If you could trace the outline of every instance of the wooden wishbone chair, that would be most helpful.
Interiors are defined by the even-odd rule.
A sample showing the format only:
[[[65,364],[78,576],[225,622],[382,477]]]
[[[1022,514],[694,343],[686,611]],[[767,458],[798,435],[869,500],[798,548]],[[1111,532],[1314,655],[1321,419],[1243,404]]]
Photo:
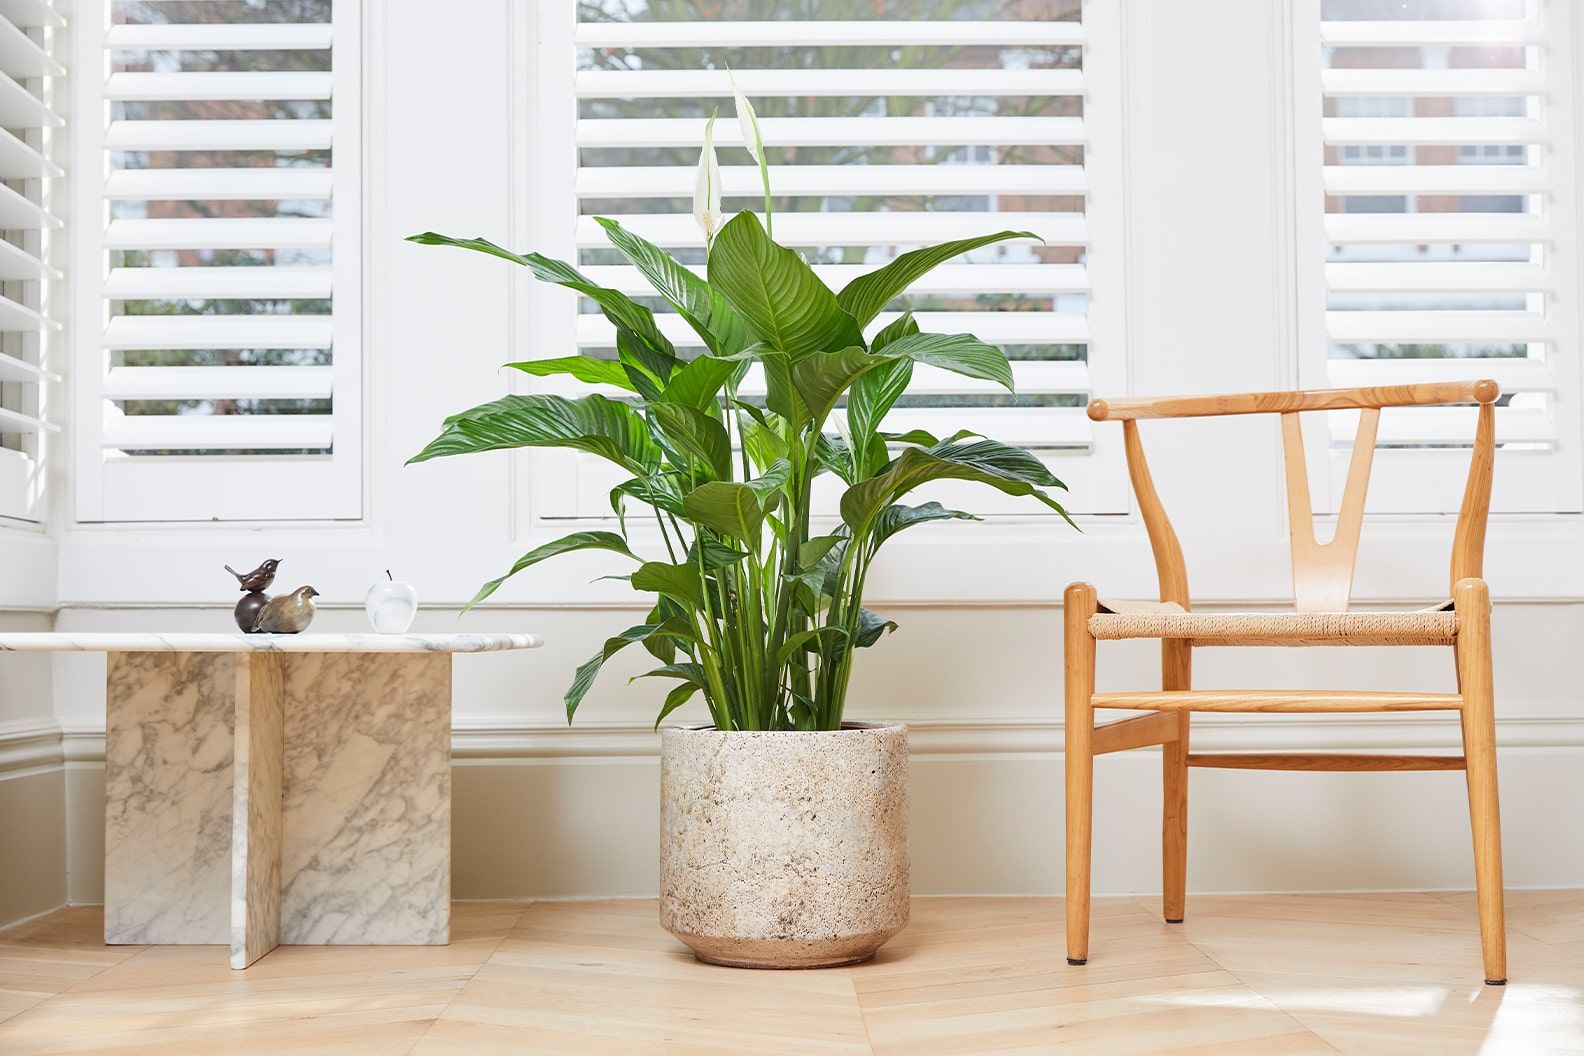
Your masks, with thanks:
[[[1094,421],[1121,420],[1129,474],[1153,550],[1159,581],[1159,602],[1103,602],[1088,583],[1074,583],[1065,592],[1065,709],[1067,944],[1069,964],[1085,964],[1088,956],[1093,772],[1094,756],[1145,746],[1163,746],[1163,914],[1167,923],[1182,922],[1185,902],[1187,772],[1190,767],[1334,771],[1466,770],[1485,982],[1500,986],[1507,978],[1493,707],[1489,592],[1481,573],[1493,470],[1495,381],[1481,380],[1390,387],[1091,401],[1087,411]],[[1150,477],[1139,433],[1138,420],[1252,414],[1281,414],[1295,600],[1294,611],[1274,613],[1192,613],[1182,550]],[[1473,402],[1479,404],[1471,467],[1452,543],[1450,600],[1426,611],[1349,613],[1347,607],[1380,411],[1385,407]],[[1201,646],[1450,646],[1454,651],[1459,693],[1391,693],[1360,691],[1221,691],[1191,689],[1191,650]],[[1455,709],[1461,716],[1464,756],[1337,754],[1191,754],[1188,746],[1191,712],[1357,712]],[[1315,540],[1299,412],[1358,408],[1359,422],[1334,538],[1323,545]],[[1160,691],[1095,693],[1096,640],[1160,638],[1163,682]],[[1095,708],[1141,709],[1155,713],[1095,726]]]

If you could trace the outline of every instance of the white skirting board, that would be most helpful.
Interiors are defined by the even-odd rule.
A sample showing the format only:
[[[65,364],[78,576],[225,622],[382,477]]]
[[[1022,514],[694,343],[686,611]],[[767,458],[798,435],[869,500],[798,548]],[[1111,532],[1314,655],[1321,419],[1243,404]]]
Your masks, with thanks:
[[[658,767],[654,734],[637,727],[529,728],[497,723],[453,738],[453,895],[458,898],[653,896],[657,881]],[[1473,886],[1466,804],[1462,773],[1316,774],[1195,770],[1190,777],[1190,890],[1200,893],[1274,890],[1461,889]],[[918,894],[1060,894],[1063,796],[1057,726],[988,727],[960,724],[952,729],[920,726],[913,761],[913,884]],[[1507,883],[1514,888],[1584,886],[1584,848],[1565,834],[1584,831],[1584,722],[1514,718],[1499,724]],[[1159,755],[1145,750],[1098,760],[1096,785],[1095,888],[1098,893],[1148,893],[1159,889]],[[1441,735],[1432,722],[1328,722],[1328,742],[1315,740],[1320,723],[1293,716],[1262,737],[1206,730],[1195,750],[1309,748],[1451,750],[1455,722]],[[96,903],[101,897],[103,771],[90,734],[66,738],[71,901]]]

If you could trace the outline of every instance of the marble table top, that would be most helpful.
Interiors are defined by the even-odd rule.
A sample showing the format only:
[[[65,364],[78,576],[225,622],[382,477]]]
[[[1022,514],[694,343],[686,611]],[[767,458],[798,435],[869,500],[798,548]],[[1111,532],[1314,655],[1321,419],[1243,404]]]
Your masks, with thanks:
[[[106,652],[243,652],[354,653],[482,652],[539,648],[544,639],[534,634],[375,634],[305,633],[297,634],[177,633],[164,634],[120,632],[98,633],[35,632],[31,633],[0,633],[0,652],[44,652],[67,651]]]

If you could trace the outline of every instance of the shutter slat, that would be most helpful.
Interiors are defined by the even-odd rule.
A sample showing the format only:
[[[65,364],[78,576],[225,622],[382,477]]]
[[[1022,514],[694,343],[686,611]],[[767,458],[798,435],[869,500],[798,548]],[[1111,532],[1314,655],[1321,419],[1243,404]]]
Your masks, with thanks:
[[[939,266],[909,285],[907,294],[991,294],[1011,292],[1037,294],[1084,292],[1090,288],[1086,266],[1073,264],[985,264],[951,264]],[[598,284],[617,289],[631,296],[657,296],[653,288],[636,268],[628,266],[597,265],[581,267],[581,271]],[[881,264],[871,265],[814,265],[815,274],[831,289],[840,290],[855,278],[878,269]]]
[[[1446,381],[1471,381],[1489,378],[1497,381],[1504,393],[1554,391],[1556,383],[1549,365],[1540,359],[1515,358],[1446,358],[1437,360],[1409,359],[1336,359],[1329,361],[1327,374],[1330,383],[1339,387],[1364,387],[1389,386]]]
[[[1385,96],[1389,95],[1466,97],[1484,95],[1506,96],[1536,94],[1544,92],[1544,79],[1538,71],[1521,69],[1425,69],[1337,68],[1322,71],[1322,90],[1330,96]]]
[[[109,172],[105,182],[105,196],[113,200],[151,200],[174,199],[201,200],[277,200],[286,199],[321,200],[331,198],[334,174],[327,168],[303,168],[260,167],[236,169],[182,168],[124,169]]]
[[[107,249],[327,248],[332,243],[333,221],[326,219],[274,218],[217,219],[200,218],[113,220],[107,225],[104,243]]]
[[[140,50],[171,51],[319,50],[331,48],[333,32],[330,24],[259,23],[215,23],[211,24],[182,24],[112,25],[105,30],[105,48],[113,50]]]
[[[63,277],[60,270],[46,263],[11,243],[6,241],[0,241],[0,280],[20,280],[59,279]]]
[[[979,235],[1004,229],[1027,230],[1043,238],[1048,246],[1086,245],[1088,234],[1083,213],[1009,213],[908,211],[904,212],[838,213],[783,213],[775,217],[776,241],[789,246],[879,246],[928,244]],[[703,247],[703,234],[690,214],[632,214],[621,218],[624,227],[663,246]],[[590,217],[579,217],[576,230],[578,247],[604,247],[610,245],[603,229]]]
[[[937,333],[972,333],[987,342],[1005,344],[1074,344],[1088,342],[1088,320],[1084,315],[1049,312],[942,312],[920,311],[913,314],[922,331]],[[615,326],[601,316],[582,313],[577,320],[577,342],[580,347],[613,347],[615,343]],[[687,323],[675,314],[656,315],[657,328],[679,347],[700,347],[703,342]],[[887,312],[880,315],[868,328],[871,334],[896,319],[899,313]]]
[[[103,392],[107,400],[279,399],[328,399],[332,396],[334,367],[286,366],[262,367],[236,366],[206,367],[178,366],[174,367],[113,367],[109,369]]]
[[[332,440],[332,418],[327,415],[280,414],[276,415],[208,415],[162,416],[146,415],[108,416],[101,438],[101,447],[118,450],[317,450],[330,448]]]
[[[110,100],[129,101],[290,100],[326,100],[332,98],[333,76],[330,72],[178,72],[172,73],[119,72],[110,74],[106,82],[105,97]]]
[[[0,434],[35,434],[44,432],[55,433],[60,431],[59,426],[41,419],[2,407],[0,407]]]
[[[109,271],[104,287],[104,298],[111,300],[162,299],[324,299],[332,295],[332,269],[328,267],[217,266],[213,267],[162,267],[114,268]]]
[[[775,170],[773,189],[777,196],[926,195],[1082,195],[1088,187],[1082,165],[945,165],[909,165],[788,165]],[[577,177],[577,194],[583,198],[643,198],[664,197],[691,198],[697,173],[692,166],[622,166],[618,167],[580,167]],[[720,170],[723,195],[755,197],[763,193],[758,169],[753,166],[725,166]]]
[[[48,160],[5,128],[0,127],[0,179],[57,178],[65,174],[62,169]]]
[[[1493,45],[1542,43],[1545,39],[1542,27],[1528,20],[1431,20],[1409,19],[1390,21],[1384,19],[1365,21],[1321,21],[1320,37],[1323,44],[1333,46],[1362,47],[1391,47],[1433,45]]]
[[[0,18],[0,70],[14,78],[63,76],[66,72],[65,68],[36,43],[21,29],[8,20]]]
[[[0,0],[0,17],[17,26],[53,28],[66,25],[66,20],[45,0]]]
[[[1466,292],[1545,291],[1553,288],[1554,282],[1548,270],[1542,266],[1520,263],[1434,262],[1333,263],[1324,265],[1328,289],[1338,291],[1423,292],[1451,291]]]
[[[0,127],[15,129],[36,128],[57,128],[64,126],[64,120],[24,87],[4,72],[0,72]]]
[[[1552,325],[1545,315],[1535,312],[1507,311],[1330,311],[1326,313],[1327,332],[1334,342],[1523,342],[1548,340],[1555,335]]]
[[[1542,170],[1526,165],[1460,165],[1375,165],[1325,166],[1323,176],[1326,193],[1337,195],[1400,194],[1439,194],[1443,195],[1539,193],[1549,188],[1549,183]]]
[[[1083,120],[1076,117],[871,117],[764,118],[759,121],[764,141],[777,146],[880,146],[941,144],[960,145],[1021,145],[1044,146],[1081,145],[1084,141]],[[577,122],[576,137],[579,147],[698,147],[702,142],[703,123],[693,118],[625,118],[621,119],[584,119]],[[739,147],[743,144],[738,124],[722,122],[715,129],[716,147]]]
[[[1447,242],[1522,243],[1547,242],[1551,237],[1549,226],[1541,217],[1522,214],[1500,214],[1419,213],[1415,214],[1329,214],[1324,218],[1327,239],[1335,243],[1443,243]]]
[[[267,119],[259,120],[113,120],[104,134],[105,149],[124,151],[197,150],[202,151],[247,150],[270,151],[327,149],[332,143],[332,121],[317,119]]]
[[[1545,143],[1549,138],[1549,132],[1542,121],[1515,117],[1408,117],[1404,118],[1323,118],[1322,125],[1324,139],[1327,144],[1350,145],[1462,145]]]
[[[771,47],[904,45],[953,47],[990,45],[1041,46],[1077,46],[1083,44],[1083,28],[1078,22],[991,20],[935,21],[898,18],[885,21],[844,20],[830,21],[811,20],[652,22],[586,22],[576,26],[575,43],[580,48],[688,48]]]
[[[61,329],[61,324],[37,311],[4,296],[0,296],[0,332],[49,332]]]
[[[48,212],[40,205],[7,186],[0,184],[0,229],[13,230],[55,229],[62,226],[62,221]]]
[[[1477,409],[1473,407],[1398,407],[1384,409],[1378,425],[1377,444],[1395,446],[1430,445],[1468,447],[1475,435]],[[1554,425],[1546,412],[1537,408],[1508,408],[1496,414],[1496,440],[1498,444],[1516,443],[1553,444],[1557,435]],[[1358,411],[1332,411],[1326,413],[1332,443],[1350,445],[1356,435]]]
[[[1039,362],[1018,361],[1013,363],[1016,392],[1021,395],[1046,394],[1083,394],[1093,390],[1087,363],[1080,361]],[[908,396],[958,395],[1007,396],[1007,390],[995,382],[969,378],[932,366],[916,365],[907,392]],[[738,391],[747,396],[760,396],[766,392],[762,365],[754,364],[744,377]]]
[[[57,382],[62,380],[59,375],[9,354],[0,353],[0,380],[28,383]]]
[[[326,349],[331,347],[334,327],[331,316],[278,316],[266,315],[244,316],[122,316],[111,317],[105,329],[102,347],[113,350],[243,349]]]
[[[743,92],[750,96],[806,97],[975,96],[1082,95],[1085,86],[1081,70],[1044,68],[1010,69],[946,69],[821,69],[737,70],[734,77]],[[575,94],[581,98],[651,99],[686,98],[731,98],[731,83],[716,70],[587,70],[576,73]]]

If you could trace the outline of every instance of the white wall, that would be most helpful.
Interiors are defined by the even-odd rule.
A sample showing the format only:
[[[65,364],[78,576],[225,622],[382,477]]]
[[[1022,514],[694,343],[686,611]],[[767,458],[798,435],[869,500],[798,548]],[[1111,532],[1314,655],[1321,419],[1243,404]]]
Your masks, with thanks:
[[[524,131],[531,57],[527,0],[465,0],[439,21],[423,4],[369,4],[368,210],[369,510],[367,522],[329,527],[69,528],[62,531],[59,629],[226,629],[234,595],[219,564],[282,555],[287,586],[310,580],[327,595],[320,629],[359,629],[362,590],[386,566],[417,582],[430,602],[419,629],[456,629],[455,607],[541,530],[522,516],[527,467],[503,454],[399,468],[451,411],[498,396],[507,383],[497,366],[534,343],[533,319],[517,311],[524,284],[505,264],[404,244],[401,237],[428,228],[521,244],[530,225],[523,189],[535,174]],[[876,571],[871,606],[899,619],[903,630],[864,656],[853,695],[856,716],[901,719],[914,726],[914,884],[920,892],[1056,892],[1061,884],[1060,591],[1070,579],[1094,579],[1108,594],[1150,596],[1154,569],[1136,521],[1090,520],[1083,536],[1048,524],[991,524],[901,542]],[[1125,2],[1128,180],[1094,192],[1126,196],[1126,244],[1096,249],[1125,254],[1129,387],[1138,393],[1268,389],[1296,383],[1283,5],[1229,0],[1208,20],[1199,5]],[[572,671],[606,636],[642,616],[616,585],[586,585],[604,570],[593,558],[522,578],[460,627],[541,632],[550,644],[540,652],[458,658],[455,887],[457,896],[650,894],[656,886],[655,687],[624,684],[640,660],[615,661],[567,730],[559,699]],[[1193,890],[1470,886],[1464,793],[1457,774],[1334,776],[1207,771],[1192,776],[1190,885]],[[1584,885],[1584,724],[1578,642],[1584,634],[1584,531],[1573,517],[1497,518],[1490,545],[1508,877],[1513,886]],[[1196,595],[1226,604],[1281,600],[1289,586],[1275,425],[1251,420],[1146,429],[1158,483],[1179,524]],[[1200,685],[1450,689],[1453,680],[1447,651],[1202,651],[1195,670]],[[54,711],[66,733],[71,898],[97,898],[101,859],[103,658],[73,655],[54,662]],[[1158,756],[1140,753],[1098,764],[1096,888],[1106,892],[1158,890]],[[1199,720],[1199,750],[1294,748],[1452,750],[1457,737],[1451,716],[1411,715],[1357,719],[1251,716]],[[1447,520],[1393,518],[1367,529],[1356,595],[1368,601],[1420,602],[1445,595]],[[1148,685],[1159,676],[1150,648],[1119,643],[1101,648],[1101,689]]]

